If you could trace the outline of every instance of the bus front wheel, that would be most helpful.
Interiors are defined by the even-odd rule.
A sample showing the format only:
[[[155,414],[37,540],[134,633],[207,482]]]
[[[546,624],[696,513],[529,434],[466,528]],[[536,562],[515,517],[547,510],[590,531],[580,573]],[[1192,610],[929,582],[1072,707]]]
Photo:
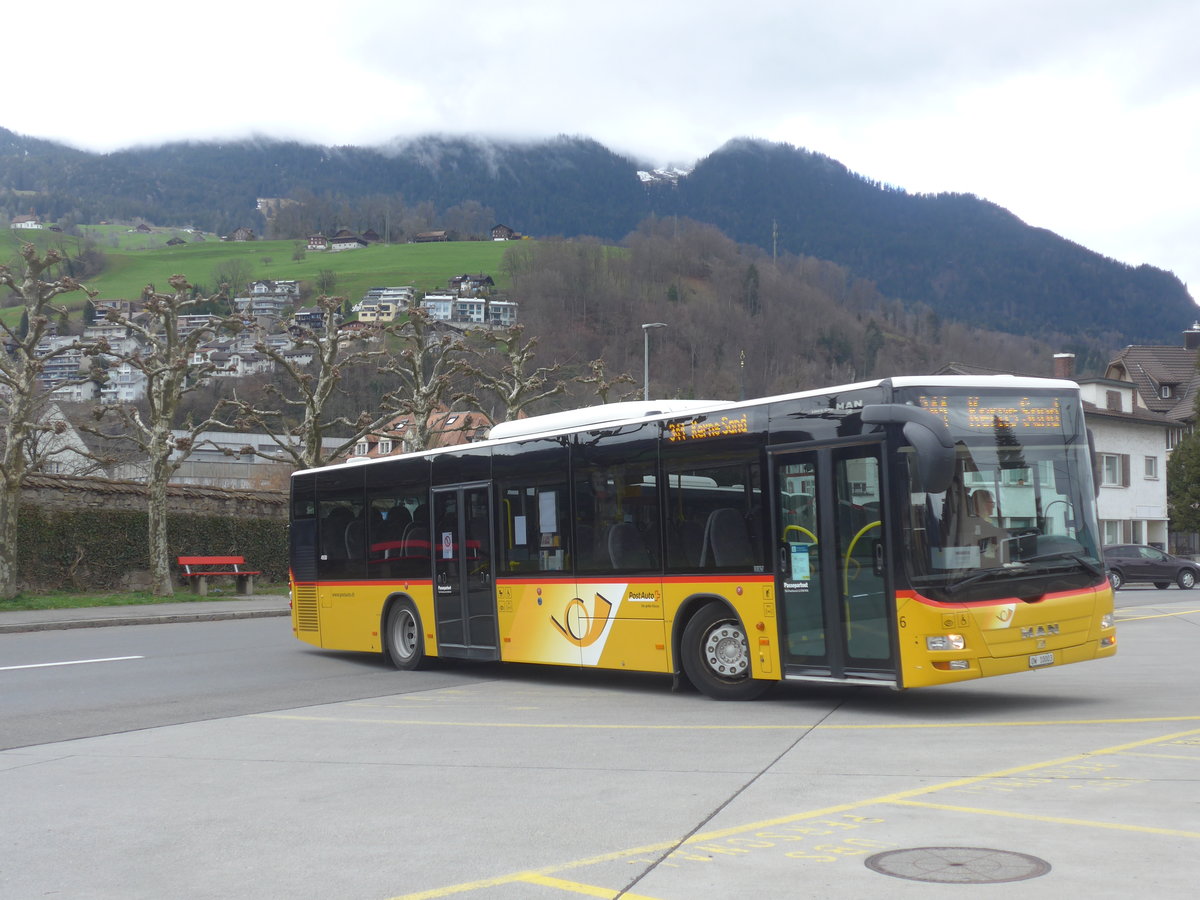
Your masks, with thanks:
[[[737,617],[722,604],[713,602],[707,605],[697,612],[687,624],[682,635],[681,655],[683,668],[689,679],[698,690],[712,698],[744,700],[756,698],[766,691],[771,682],[752,679],[749,642],[744,629]]]
[[[425,664],[423,637],[419,615],[409,601],[399,601],[389,610],[386,629],[388,657],[395,667],[402,670],[412,670],[420,668]]]

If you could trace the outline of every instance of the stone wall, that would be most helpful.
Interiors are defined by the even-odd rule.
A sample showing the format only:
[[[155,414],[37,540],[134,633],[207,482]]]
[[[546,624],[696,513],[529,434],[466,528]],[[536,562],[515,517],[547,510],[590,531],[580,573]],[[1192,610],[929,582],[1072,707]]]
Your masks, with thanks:
[[[135,482],[62,475],[38,475],[28,475],[22,495],[22,503],[53,510],[114,509],[146,511],[145,485]],[[288,498],[285,492],[240,490],[194,485],[169,485],[168,490],[169,506],[172,513],[189,512],[197,515],[262,518],[286,521],[288,516]]]

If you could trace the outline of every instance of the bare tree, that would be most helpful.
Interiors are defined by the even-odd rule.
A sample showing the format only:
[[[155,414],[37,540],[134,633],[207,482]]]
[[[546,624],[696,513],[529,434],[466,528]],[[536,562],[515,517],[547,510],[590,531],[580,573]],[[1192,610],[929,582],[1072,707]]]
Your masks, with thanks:
[[[292,327],[292,345],[286,352],[260,341],[254,348],[275,362],[282,385],[271,382],[263,390],[274,399],[280,400],[282,408],[271,408],[265,403],[235,397],[224,402],[224,406],[233,410],[236,426],[266,433],[278,449],[272,453],[246,448],[257,455],[269,458],[287,457],[297,468],[311,468],[323,466],[337,459],[365,435],[378,430],[392,415],[382,410],[364,411],[354,422],[345,416],[329,416],[326,411],[350,367],[380,360],[387,352],[382,343],[372,339],[382,337],[384,329],[372,329],[365,333],[349,331],[339,328],[342,297],[321,296],[315,303],[322,315],[320,325]],[[341,434],[336,445],[326,448],[325,437]],[[290,411],[299,414],[295,425],[286,425],[288,420]]]
[[[198,434],[220,423],[212,414],[199,422],[187,421],[176,435],[177,415],[184,397],[202,385],[219,367],[211,360],[195,361],[196,350],[219,333],[239,326],[237,319],[210,316],[205,325],[187,330],[180,327],[180,317],[193,307],[212,304],[223,296],[198,297],[184,275],[173,275],[169,280],[173,293],[161,293],[148,286],[142,293],[143,316],[132,317],[110,310],[106,319],[125,326],[136,340],[137,349],[115,355],[119,361],[145,376],[145,414],[134,405],[110,405],[104,408],[117,414],[125,427],[121,437],[143,452],[148,461],[147,494],[149,537],[149,556],[154,595],[171,596],[174,592],[169,555],[167,523],[167,486],[172,476],[193,451]]]
[[[230,257],[217,266],[213,273],[213,277],[222,293],[227,293],[229,297],[244,296],[243,292],[248,290],[254,267],[250,260],[244,257]]]
[[[602,357],[589,362],[590,375],[578,376],[575,380],[580,383],[593,385],[593,393],[600,398],[602,404],[609,403],[609,394],[620,385],[635,385],[639,384],[629,373],[622,373],[611,377],[606,374],[606,362]],[[622,394],[620,399],[624,400],[636,395],[640,397],[640,390],[636,389]]]
[[[410,308],[406,322],[396,328],[394,332],[401,342],[400,349],[379,369],[382,373],[394,375],[400,384],[382,398],[382,406],[394,415],[408,415],[411,424],[404,438],[405,449],[410,451],[428,448],[433,435],[432,418],[439,411],[451,410],[460,405],[478,408],[478,399],[460,389],[461,377],[474,371],[467,361],[474,352],[459,332],[435,323],[426,312],[418,308]]]
[[[18,593],[17,549],[20,497],[37,437],[43,432],[60,427],[52,421],[39,423],[39,416],[52,389],[47,387],[42,377],[51,359],[74,353],[93,354],[97,346],[79,340],[63,341],[49,349],[38,348],[50,328],[51,316],[65,315],[65,308],[51,303],[58,295],[86,289],[69,276],[47,281],[44,276],[65,259],[57,250],[49,250],[43,257],[32,244],[23,243],[20,252],[23,262],[20,272],[13,272],[8,265],[0,265],[0,285],[7,288],[23,308],[22,327],[15,330],[0,321],[0,336],[4,345],[0,353],[0,527],[0,599],[10,599]],[[58,383],[55,388],[91,380],[88,372],[76,380]]]
[[[522,345],[523,325],[515,324],[503,329],[482,333],[482,338],[498,353],[500,365],[496,371],[465,364],[464,370],[479,386],[496,397],[498,404],[492,416],[494,422],[515,420],[532,404],[566,392],[566,383],[560,376],[564,367],[560,364],[528,370],[532,363],[538,339],[533,337]]]

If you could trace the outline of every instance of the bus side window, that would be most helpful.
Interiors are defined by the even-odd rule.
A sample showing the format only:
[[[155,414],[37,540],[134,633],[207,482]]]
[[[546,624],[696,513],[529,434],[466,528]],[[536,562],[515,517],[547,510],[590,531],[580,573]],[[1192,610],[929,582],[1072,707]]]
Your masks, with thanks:
[[[496,556],[498,574],[530,572],[562,572],[570,569],[573,550],[570,541],[569,485],[566,474],[569,467],[569,455],[565,441],[533,439],[516,445],[496,448],[493,458],[493,476],[495,484]]]
[[[667,492],[666,513],[668,518],[666,536],[669,568],[676,571],[703,570],[760,570],[765,561],[761,535],[762,498],[760,488],[759,467],[756,460],[723,456],[703,461],[693,460],[668,466],[666,476]]]
[[[576,511],[575,529],[580,548],[577,570],[597,574],[618,571],[644,572],[658,569],[659,522],[654,467],[649,461],[605,466],[577,467],[575,483]]]

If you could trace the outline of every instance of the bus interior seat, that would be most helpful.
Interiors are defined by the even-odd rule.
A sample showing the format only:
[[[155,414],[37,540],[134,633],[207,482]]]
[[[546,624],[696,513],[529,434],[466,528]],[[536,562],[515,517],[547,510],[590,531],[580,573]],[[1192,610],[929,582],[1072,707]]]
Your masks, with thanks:
[[[353,513],[345,506],[335,506],[323,519],[320,526],[321,546],[321,553],[327,560],[346,559],[346,530],[353,519]]]
[[[713,510],[710,514],[705,527],[705,533],[701,553],[700,564],[701,568],[714,567],[751,566],[754,561],[754,554],[746,523],[741,514],[734,508],[725,507]]]
[[[610,528],[607,538],[608,552],[614,569],[645,569],[652,568],[654,564],[650,553],[641,535],[632,523],[617,523]]]
[[[365,535],[366,525],[364,517],[360,516],[347,523],[344,537],[347,559],[363,559],[366,544]]]

